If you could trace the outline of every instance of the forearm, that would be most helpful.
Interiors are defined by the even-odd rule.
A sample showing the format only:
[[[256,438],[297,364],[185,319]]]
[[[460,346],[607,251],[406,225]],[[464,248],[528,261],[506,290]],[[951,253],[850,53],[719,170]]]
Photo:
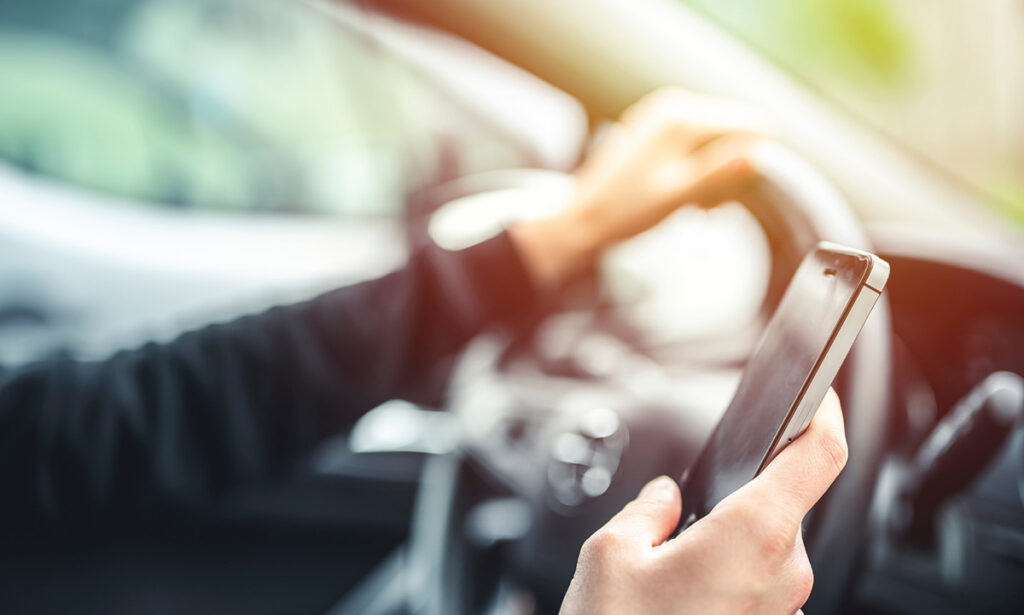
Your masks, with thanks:
[[[435,402],[450,362],[461,347],[487,324],[510,323],[531,309],[534,293],[506,235],[462,253],[448,253],[429,246],[418,252],[403,269],[378,280],[334,291],[312,300],[189,333],[168,344],[151,344],[92,364],[59,358],[0,373],[0,483],[6,487],[6,514],[55,521],[94,519],[147,502],[188,501],[220,493],[243,483],[269,477],[327,437],[346,429],[364,412],[393,396]]]

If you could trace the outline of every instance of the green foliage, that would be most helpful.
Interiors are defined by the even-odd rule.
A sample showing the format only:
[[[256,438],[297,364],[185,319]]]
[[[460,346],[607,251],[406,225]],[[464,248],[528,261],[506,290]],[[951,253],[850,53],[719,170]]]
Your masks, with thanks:
[[[987,187],[989,192],[995,196],[995,206],[1005,214],[1017,224],[1024,226],[1024,177],[1019,174],[994,181]]]
[[[45,177],[138,200],[187,207],[320,211],[358,215],[387,215],[402,204],[407,187],[419,169],[433,170],[434,136],[443,109],[413,72],[303,4],[282,0],[110,0],[119,7],[93,19],[88,11],[53,12],[28,0],[20,0],[0,9],[0,82],[0,160]],[[471,127],[458,134],[477,139]]]
[[[737,35],[763,51],[788,68],[812,80],[840,81],[849,85],[887,87],[898,86],[906,76],[909,62],[909,47],[907,34],[888,0],[682,0],[699,9]]]
[[[0,97],[0,156],[42,174],[61,178],[97,190],[178,204],[188,197],[223,203],[235,203],[245,196],[237,179],[244,172],[229,143],[210,132],[192,126],[184,111],[112,68],[102,56],[84,47],[64,43],[62,39],[22,36],[13,32],[0,31],[0,85],[6,94]]]

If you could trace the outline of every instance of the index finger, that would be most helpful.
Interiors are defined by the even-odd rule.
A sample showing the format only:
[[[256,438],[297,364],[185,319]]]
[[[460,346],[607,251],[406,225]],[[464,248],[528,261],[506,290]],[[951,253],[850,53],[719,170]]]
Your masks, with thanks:
[[[848,454],[843,418],[838,397],[834,391],[830,389],[805,432],[786,447],[772,460],[761,474],[748,484],[751,489],[766,492],[796,519],[802,519],[825,493],[845,466]]]
[[[735,99],[715,97],[668,86],[644,97],[625,111],[621,118],[622,124],[635,126],[650,122],[661,126],[674,125],[684,129],[695,146],[704,144],[718,137],[738,133],[766,136],[777,134],[774,119],[757,107]]]

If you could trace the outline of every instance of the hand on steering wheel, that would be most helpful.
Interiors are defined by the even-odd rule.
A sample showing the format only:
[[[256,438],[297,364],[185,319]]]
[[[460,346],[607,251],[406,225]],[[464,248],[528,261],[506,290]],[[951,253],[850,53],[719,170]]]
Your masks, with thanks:
[[[768,133],[766,122],[753,110],[734,102],[666,88],[649,95],[629,108],[576,172],[577,188],[572,204],[556,216],[512,227],[511,232],[530,275],[542,286],[554,286],[584,268],[608,246],[649,229],[685,203],[712,206],[741,194],[756,174],[747,154],[756,135]]]
[[[729,497],[675,539],[665,542],[679,521],[681,503],[678,485],[665,476],[648,483],[636,498],[584,543],[573,579],[561,610],[564,615],[616,613],[748,613],[790,615],[800,609],[808,598],[814,581],[801,533],[801,519],[822,496],[845,465],[847,453],[842,414],[837,394],[830,390],[807,430],[770,463],[763,473]]]

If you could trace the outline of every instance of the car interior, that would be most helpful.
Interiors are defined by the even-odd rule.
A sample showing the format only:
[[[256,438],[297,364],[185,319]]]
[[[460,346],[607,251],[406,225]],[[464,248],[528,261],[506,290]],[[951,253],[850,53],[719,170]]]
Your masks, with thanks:
[[[88,359],[376,276],[397,268],[420,241],[455,250],[483,240],[514,221],[544,216],[568,204],[578,163],[629,103],[664,85],[743,101],[773,118],[776,137],[756,151],[757,182],[739,199],[712,209],[686,208],[608,253],[597,270],[563,291],[556,305],[512,332],[483,334],[459,354],[436,405],[389,401],[299,462],[281,481],[245,488],[157,527],[143,519],[108,536],[0,547],[0,612],[440,615],[557,613],[583,542],[657,474],[680,475],[695,459],[733,395],[746,361],[802,257],[823,239],[875,252],[892,266],[888,285],[834,383],[843,405],[851,458],[841,476],[804,522],[804,539],[816,575],[807,613],[1024,613],[1024,68],[1024,4],[1008,1],[931,3],[909,0],[561,0],[476,1],[328,0],[12,0],[0,6],[0,362],[14,365],[61,352]]]

